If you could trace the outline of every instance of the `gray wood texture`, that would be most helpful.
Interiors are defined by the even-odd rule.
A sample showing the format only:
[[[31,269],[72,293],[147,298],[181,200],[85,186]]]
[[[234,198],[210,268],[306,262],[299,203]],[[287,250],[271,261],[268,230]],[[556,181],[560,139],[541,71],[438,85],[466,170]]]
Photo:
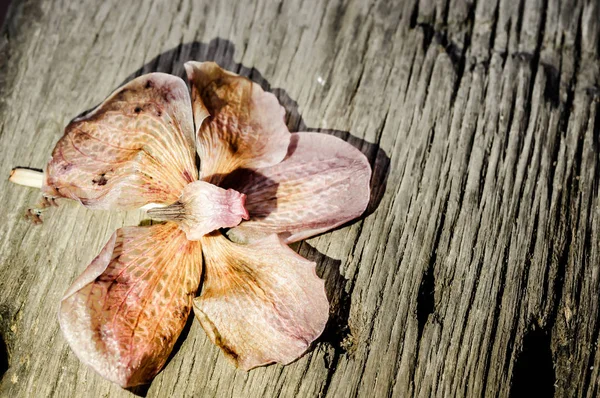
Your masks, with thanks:
[[[119,226],[139,224],[144,214],[93,212],[68,202],[46,214],[44,224],[36,227],[22,218],[25,210],[36,203],[40,192],[0,180],[0,342],[1,397],[126,397],[134,394],[151,397],[291,397],[518,396],[528,384],[541,395],[594,397],[600,395],[600,238],[600,119],[600,3],[596,0],[308,0],[192,1],[92,0],[70,1],[13,0],[0,37],[0,175],[7,177],[13,166],[43,167],[69,119],[102,101],[113,89],[137,74],[156,70],[182,75],[182,61],[211,60],[251,78],[278,96],[287,110],[292,131],[315,130],[340,136],[364,151],[374,166],[373,200],[366,218],[295,246],[301,254],[317,262],[333,305],[330,325],[312,350],[290,366],[268,366],[247,373],[234,369],[210,342],[197,322],[190,320],[169,363],[149,387],[125,391],[101,378],[77,360],[60,333],[56,312],[61,295]]]

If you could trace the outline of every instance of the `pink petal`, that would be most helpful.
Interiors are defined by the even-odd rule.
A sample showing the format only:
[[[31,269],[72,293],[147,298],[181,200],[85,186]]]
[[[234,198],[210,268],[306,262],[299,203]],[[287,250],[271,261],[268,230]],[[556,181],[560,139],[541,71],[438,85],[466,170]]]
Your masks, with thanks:
[[[205,275],[201,295],[194,300],[194,312],[211,340],[239,367],[245,370],[275,362],[286,364],[293,361],[304,353],[309,346],[323,331],[328,318],[329,307],[324,288],[324,282],[315,274],[315,264],[303,258],[285,245],[274,235],[248,245],[235,244],[217,232],[202,238],[205,260]]]
[[[59,320],[64,336],[80,360],[91,367],[103,377],[124,387],[148,383],[163,367],[186,321],[200,281],[202,262],[200,242],[189,242],[174,223],[147,227],[128,227],[117,230],[98,256],[67,291],[60,305]]]
[[[241,242],[252,241],[274,233],[279,234],[285,243],[295,242],[329,230],[360,216],[366,208],[370,197],[369,183],[371,175],[371,168],[365,156],[353,146],[342,140],[333,136],[319,133],[293,133],[289,156],[282,162],[276,165],[258,170],[247,179],[242,175],[233,176],[235,181],[225,181],[225,185],[229,186],[247,195],[246,207],[250,215],[250,220],[229,231],[228,235],[233,239]]]
[[[201,179],[217,184],[224,175],[238,168],[257,168],[273,165],[279,162],[285,157],[290,140],[290,134],[285,123],[285,111],[273,94],[264,92],[262,88],[248,79],[224,70],[212,62],[187,62],[185,66],[192,88],[194,117],[197,130],[197,148],[201,161]]]
[[[220,228],[227,228],[236,226],[244,219],[248,219],[249,215],[244,206],[246,196],[232,189],[226,190],[204,181],[197,181],[186,186],[178,202],[166,207],[148,210],[148,215],[154,219],[171,220],[179,224],[189,240],[198,240],[206,234]]]
[[[64,136],[57,143],[45,172],[46,176],[43,192],[46,196],[71,198],[79,201],[87,207],[97,209],[134,209],[149,203],[172,203],[177,199],[185,185],[197,179],[194,150],[193,122],[188,89],[181,78],[161,73],[153,73],[136,78],[116,91],[92,112],[71,122],[66,128]]]

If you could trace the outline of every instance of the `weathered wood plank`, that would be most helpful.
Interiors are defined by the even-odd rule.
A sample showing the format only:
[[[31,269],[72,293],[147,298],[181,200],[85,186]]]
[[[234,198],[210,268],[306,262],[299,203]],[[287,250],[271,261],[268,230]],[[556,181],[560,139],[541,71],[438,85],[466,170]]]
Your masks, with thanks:
[[[599,183],[600,179],[600,5],[597,0],[444,0],[224,1],[65,1],[13,0],[0,39],[0,174],[7,176],[13,166],[43,167],[64,126],[72,117],[100,102],[118,85],[138,74],[156,70],[182,75],[184,60],[211,60],[253,79],[278,96],[288,111],[288,124],[293,131],[316,130],[340,136],[360,148],[372,161],[374,198],[367,217],[351,225],[295,246],[301,254],[316,261],[334,308],[327,331],[311,352],[289,366],[269,366],[246,373],[233,369],[192,320],[170,362],[149,387],[132,391],[147,396],[508,396],[533,383],[540,392],[560,396],[598,396],[600,381],[600,239]],[[0,396],[132,396],[79,363],[60,334],[55,312],[62,294],[118,226],[139,224],[143,214],[92,212],[70,203],[52,211],[40,227],[23,221],[22,213],[37,200],[38,192],[0,180],[0,335],[9,355],[0,384]]]

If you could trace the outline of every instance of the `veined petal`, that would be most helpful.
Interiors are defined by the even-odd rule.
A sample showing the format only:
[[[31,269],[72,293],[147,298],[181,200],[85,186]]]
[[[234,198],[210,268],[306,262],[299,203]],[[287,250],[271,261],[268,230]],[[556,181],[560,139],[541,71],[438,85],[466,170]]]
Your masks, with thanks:
[[[225,181],[223,186],[233,188],[247,195],[246,208],[250,215],[250,220],[242,223],[227,233],[232,239],[242,242],[252,241],[274,233],[279,234],[285,243],[295,242],[326,231],[360,216],[366,208],[369,201],[371,169],[366,157],[357,149],[348,143],[334,136],[318,133],[303,133],[293,133],[289,156],[279,164],[259,170],[253,173],[240,173]]]
[[[249,216],[244,206],[246,196],[232,189],[224,189],[204,181],[196,181],[185,187],[179,200],[174,204],[164,207],[155,208],[148,211],[148,215],[154,219],[170,220],[176,222],[186,234],[188,240],[200,240],[202,236],[217,229],[233,227],[239,224],[242,219],[248,220]]]
[[[134,209],[149,203],[171,203],[177,200],[184,186],[198,178],[195,164],[193,122],[190,97],[185,82],[178,77],[161,73],[152,73],[136,78],[117,90],[92,112],[74,120],[66,127],[64,136],[57,143],[45,172],[43,191],[46,196],[71,198],[92,209]]]
[[[67,291],[60,305],[59,320],[64,336],[79,359],[107,379],[124,387],[148,383],[163,367],[188,317],[192,302],[200,282],[202,263],[200,242],[187,241],[183,232],[173,222],[149,227],[128,227],[117,230],[98,256]]]
[[[279,162],[285,157],[290,140],[290,134],[285,123],[285,111],[273,94],[267,93],[257,84],[246,78],[224,70],[213,62],[187,62],[185,66],[192,88],[192,96],[195,122],[197,130],[197,150],[201,160],[201,179],[218,184],[224,175],[238,168],[258,168],[273,165]]]
[[[315,263],[308,261],[283,244],[278,237],[274,235],[248,245],[237,244],[228,240],[218,232],[202,238],[205,262],[205,275],[201,295],[194,300],[194,312],[211,340],[239,367],[245,370],[275,362],[288,364],[303,354],[311,343],[322,333],[328,318],[329,307],[323,281],[315,274]]]

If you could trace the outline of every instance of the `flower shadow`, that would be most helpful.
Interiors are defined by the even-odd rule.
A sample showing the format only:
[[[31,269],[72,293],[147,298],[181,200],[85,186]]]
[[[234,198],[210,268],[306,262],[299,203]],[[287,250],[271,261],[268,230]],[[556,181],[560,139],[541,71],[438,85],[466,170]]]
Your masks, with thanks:
[[[312,246],[304,241],[291,245],[291,246],[307,259],[316,263],[316,272],[319,277],[325,280],[325,287],[326,293],[330,306],[329,318],[324,331],[321,336],[317,341],[329,344],[334,348],[336,355],[343,352],[352,351],[352,336],[348,321],[350,308],[350,297],[345,291],[348,281],[340,272],[341,261],[330,257],[322,253]]]
[[[346,131],[308,127],[299,111],[298,103],[290,97],[284,89],[271,87],[270,83],[254,68],[249,68],[235,61],[235,47],[233,43],[223,38],[216,38],[207,43],[197,42],[184,43],[160,54],[131,74],[121,83],[124,84],[134,78],[147,73],[160,72],[172,74],[187,80],[183,64],[188,60],[203,61],[214,61],[225,69],[247,77],[259,85],[265,90],[274,94],[286,111],[286,124],[291,132],[306,131],[333,135],[350,143],[362,152],[370,162],[373,172],[370,183],[371,195],[366,211],[361,218],[365,218],[376,210],[385,192],[389,171],[390,159],[377,143],[372,143],[357,137]],[[329,360],[329,364],[335,364],[339,355],[352,349],[352,337],[348,322],[350,306],[350,297],[346,292],[347,280],[340,272],[341,261],[325,255],[305,242],[302,242],[291,246],[306,258],[317,263],[317,275],[325,280],[326,293],[330,303],[330,316],[324,332],[317,341],[331,345],[334,350],[334,358]],[[277,208],[276,190],[277,184],[258,172],[244,169],[239,169],[224,177],[220,185],[225,188],[232,187],[241,180],[264,184],[273,190],[272,198],[265,214],[254,216],[263,217]],[[191,315],[169,358],[168,363],[178,351],[187,335],[194,317]],[[139,396],[146,396],[149,386],[141,386],[129,390]]]
[[[219,181],[221,181],[220,186],[225,189],[231,188],[248,195],[252,191],[260,190],[261,196],[260,206],[256,209],[248,207],[253,219],[263,219],[277,209],[277,199],[278,183],[255,170],[242,168],[239,168],[226,175],[218,175],[214,176]]]

